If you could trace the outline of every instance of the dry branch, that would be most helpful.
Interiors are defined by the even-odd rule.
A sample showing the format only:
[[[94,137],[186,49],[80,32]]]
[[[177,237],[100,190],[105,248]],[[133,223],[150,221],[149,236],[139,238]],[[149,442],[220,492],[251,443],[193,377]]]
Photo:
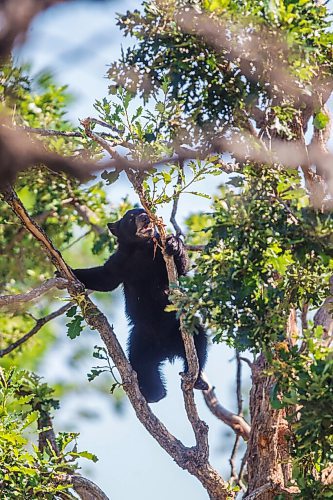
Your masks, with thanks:
[[[251,428],[249,424],[245,421],[243,417],[235,414],[228,410],[220,404],[216,395],[214,387],[210,383],[205,375],[205,380],[209,386],[208,390],[203,391],[204,398],[207,405],[210,410],[217,418],[225,423],[230,427],[238,434],[242,436],[244,440],[248,440],[250,435]]]
[[[60,278],[51,278],[43,283],[39,286],[31,290],[31,291],[20,294],[12,295],[6,295],[0,296],[0,308],[8,307],[9,306],[18,304],[28,302],[35,300],[50,290],[55,287],[62,289],[66,287],[67,283],[66,279]]]

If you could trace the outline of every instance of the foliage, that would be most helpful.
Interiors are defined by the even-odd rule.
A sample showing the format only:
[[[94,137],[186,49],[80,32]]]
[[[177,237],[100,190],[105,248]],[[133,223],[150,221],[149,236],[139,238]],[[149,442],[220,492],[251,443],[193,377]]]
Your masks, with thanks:
[[[109,220],[118,218],[117,210],[111,212],[101,182],[93,182],[82,188],[77,181],[62,174],[55,174],[44,168],[36,167],[20,175],[16,185],[16,190],[29,212],[33,216],[52,239],[57,247],[62,250],[73,244],[84,230],[91,233],[91,224],[96,224],[104,229]],[[41,75],[33,84],[24,71],[9,65],[1,67],[2,90],[7,113],[11,113],[13,121],[19,125],[41,128],[52,128],[63,131],[71,127],[64,117],[69,98],[66,92],[66,87],[58,87],[54,84],[50,75]],[[0,222],[0,242],[2,250],[0,258],[0,281],[6,288],[8,292],[18,291],[23,282],[21,269],[25,269],[24,278],[25,287],[29,286],[53,273],[50,264],[34,238],[23,230],[7,205],[1,200],[0,205],[1,217]],[[98,152],[91,143],[88,151],[86,139],[53,137],[44,139],[49,149],[65,155],[95,157]],[[113,248],[113,241],[100,232],[92,232],[93,240],[93,252],[100,254],[104,250]],[[87,207],[87,219],[83,218],[80,206]],[[16,266],[19,259],[21,267]],[[60,225],[63,231],[58,231]],[[27,247],[30,251],[23,251]]]
[[[329,118],[323,107],[321,86],[332,73],[332,30],[326,6],[307,0],[283,0],[268,2],[253,0],[216,0],[192,1],[184,14],[184,1],[143,2],[143,12],[135,11],[119,17],[119,25],[124,34],[135,38],[138,42],[110,67],[110,97],[96,101],[95,108],[109,134],[110,146],[141,165],[139,170],[121,166],[82,187],[74,180],[37,166],[19,177],[16,188],[25,205],[70,262],[82,259],[84,263],[92,252],[101,258],[113,249],[114,242],[103,229],[109,221],[117,220],[132,204],[126,199],[117,207],[108,207],[105,186],[119,181],[123,169],[135,188],[155,210],[185,194],[208,196],[196,190],[195,183],[216,175],[221,184],[210,213],[191,215],[187,221],[189,243],[206,245],[204,251],[195,257],[195,271],[187,278],[181,279],[185,294],[171,294],[174,304],[167,307],[184,313],[190,330],[194,331],[200,315],[216,342],[224,342],[240,351],[263,352],[269,364],[267,375],[273,375],[276,382],[271,395],[272,408],[285,410],[292,428],[293,476],[301,491],[300,498],[332,498],[332,490],[321,482],[321,474],[332,460],[333,431],[331,422],[333,365],[321,328],[298,324],[298,334],[286,332],[290,310],[295,309],[299,315],[316,310],[329,293],[328,281],[333,269],[332,214],[311,207],[302,169],[287,169],[280,164],[255,161],[248,156],[249,146],[269,151],[272,139],[303,142],[309,117],[313,116],[314,131],[322,131],[328,126]],[[76,470],[70,459],[78,456],[76,451],[66,452],[73,436],[58,437],[59,457],[50,450],[28,452],[22,432],[38,418],[37,410],[30,411],[36,398],[50,409],[54,402],[48,393],[34,389],[32,397],[18,396],[19,381],[14,371],[2,384],[5,403],[4,438],[16,444],[17,454],[8,449],[2,465],[10,493],[39,495],[42,481],[51,489],[46,494],[58,494],[56,476],[60,470]],[[70,130],[64,114],[69,97],[66,88],[55,86],[50,75],[41,75],[34,86],[24,71],[9,65],[1,69],[2,107],[17,125]],[[7,206],[1,204],[0,263],[2,288],[8,293],[16,293],[51,275],[51,266],[33,238],[23,232]],[[81,138],[52,137],[43,139],[48,148],[61,154],[100,159],[104,154],[99,143],[88,138],[80,128]],[[17,339],[21,330],[28,328],[32,321],[23,310],[14,320],[7,315],[0,318],[8,342]],[[111,391],[119,385],[105,349],[98,347],[93,356],[104,362],[102,366],[93,367],[88,377],[90,381],[105,372],[111,372],[114,380]],[[73,308],[69,311],[68,336],[73,339],[81,334],[83,318]],[[195,160],[185,161],[180,154],[188,151],[193,146]],[[236,143],[246,150],[245,158],[238,156],[233,147]],[[205,29],[207,20],[214,36],[209,38]],[[185,23],[187,12],[197,29]],[[21,379],[33,381],[33,376],[20,374]],[[98,135],[98,123],[91,128]]]
[[[180,306],[188,318],[190,328],[195,328],[195,315],[199,312],[214,335],[214,342],[225,342],[241,351],[246,349],[256,353],[263,351],[271,364],[271,372],[277,380],[271,403],[276,408],[291,408],[292,413],[289,418],[293,428],[294,476],[301,488],[302,495],[318,495],[322,498],[330,498],[330,488],[321,484],[319,479],[322,472],[332,462],[332,446],[333,430],[330,416],[333,405],[332,381],[333,377],[333,366],[330,351],[322,345],[323,329],[304,331],[293,339],[295,345],[291,349],[286,327],[291,307],[301,312],[304,308],[317,309],[328,294],[328,280],[332,273],[333,259],[332,216],[315,210],[309,206],[306,192],[301,186],[301,178],[297,171],[280,171],[275,167],[261,166],[261,168],[247,167],[242,176],[234,177],[221,190],[221,197],[216,197],[212,214],[211,237],[205,250],[197,260],[196,272],[192,278],[182,280],[187,293]]]
[[[160,89],[153,93],[149,102],[145,107],[140,106],[135,109],[135,99],[133,94],[120,88],[114,88],[112,100],[97,101],[95,107],[99,114],[99,118],[113,130],[113,140],[116,145],[126,146],[126,157],[130,160],[136,160],[141,163],[147,162],[147,169],[137,170],[129,166],[126,172],[137,191],[141,191],[152,210],[156,210],[158,206],[169,203],[183,194],[189,194],[210,199],[208,194],[194,190],[194,185],[210,176],[221,176],[221,168],[218,155],[206,155],[204,161],[197,160],[188,162],[185,170],[181,160],[172,156],[180,145],[178,141],[181,130],[185,125],[183,116],[180,112],[181,104],[172,98],[168,89],[169,81],[165,80]],[[118,181],[121,170],[121,166],[118,170],[102,172],[102,177],[108,186]],[[161,158],[167,160],[167,165],[160,169]],[[153,162],[157,162],[156,169]]]
[[[112,366],[111,361],[106,348],[97,346],[96,345],[94,350],[93,357],[106,362],[106,365],[98,366],[93,367],[90,373],[89,372],[87,376],[90,383],[97,377],[103,373],[108,373],[112,375],[113,382],[110,388],[110,393],[114,393],[115,390],[121,388],[122,384],[118,381],[117,377],[114,372],[115,370],[115,366]],[[118,393],[119,395],[119,390]]]
[[[36,424],[42,414],[58,408],[58,402],[52,396],[52,390],[45,384],[40,382],[39,378],[30,373],[18,370],[11,370],[7,372],[1,370],[0,379],[0,406],[1,410],[0,429],[0,448],[1,452],[0,469],[1,496],[5,499],[22,498],[41,498],[48,499],[67,498],[77,498],[71,493],[70,486],[62,484],[61,475],[74,473],[78,469],[77,458],[81,457],[96,461],[97,457],[87,452],[78,452],[76,448],[76,433],[61,433],[55,438],[59,452],[55,453],[50,444],[41,450],[34,443],[38,433],[44,432],[42,428],[37,431]]]
[[[250,349],[254,354],[263,351],[277,380],[271,404],[288,410],[293,431],[294,476],[301,491],[300,498],[331,498],[331,488],[321,484],[320,473],[331,462],[332,432],[330,415],[332,406],[332,357],[322,343],[322,334],[316,329],[299,328],[299,334],[290,340],[287,335],[287,322],[292,307],[301,315],[304,310],[316,311],[329,292],[328,282],[333,267],[332,215],[311,207],[301,171],[286,169],[275,163],[268,165],[239,158],[235,152],[237,141],[245,149],[259,143],[257,133],[269,149],[272,138],[289,141],[302,139],[307,120],[313,115],[313,127],[323,131],[328,124],[328,116],[321,102],[324,85],[332,73],[332,38],[331,21],[325,5],[306,0],[273,2],[218,0],[193,1],[189,4],[176,0],[172,2],[144,2],[142,12],[135,10],[119,17],[118,23],[124,34],[136,38],[136,44],[125,52],[121,60],[110,66],[111,92],[124,85],[147,101],[167,78],[169,95],[183,106],[175,143],[196,145],[200,151],[208,151],[212,139],[222,146],[236,161],[234,168],[240,174],[230,176],[220,189],[211,213],[191,216],[188,222],[190,242],[208,244],[197,260],[194,275],[181,281],[186,294],[172,296],[175,304],[167,308],[184,312],[190,329],[194,330],[199,313],[218,342],[225,342],[241,350]]]
[[[288,137],[295,117],[299,113],[300,99],[306,104],[312,91],[308,84],[315,78],[331,74],[332,68],[330,53],[332,45],[332,33],[329,29],[330,23],[326,6],[309,1],[260,2],[256,0],[235,1],[213,0],[189,2],[193,7],[192,13],[198,20],[194,29],[188,28],[185,21],[187,11],[183,12],[184,2],[175,0],[171,2],[143,2],[143,13],[137,10],[119,17],[118,23],[124,34],[134,37],[137,41],[136,45],[128,49],[119,63],[113,63],[110,68],[111,89],[118,85],[126,87],[148,98],[167,76],[172,97],[182,103],[189,122],[192,136],[197,141],[201,135],[224,134],[231,129],[250,131],[249,117],[260,130],[264,116],[270,116],[269,130],[279,130],[282,121]],[[299,92],[293,96],[280,85],[276,70],[278,66],[280,71],[284,69]],[[188,138],[189,130],[184,127],[179,141]],[[258,51],[254,56],[255,63],[250,62],[254,50]],[[193,127],[194,121],[199,128]]]
[[[79,314],[77,314],[77,306],[74,305],[67,311],[66,316],[73,319],[68,323],[65,325],[69,328],[67,334],[70,339],[74,339],[80,335],[83,329],[83,327],[82,323],[85,319]]]
[[[333,261],[333,250],[331,236],[333,221],[331,215],[319,213],[307,206],[308,201],[297,172],[286,172],[263,166],[259,170],[251,167],[244,169],[242,178],[236,180],[243,185],[235,191],[227,185],[221,191],[221,197],[216,197],[212,216],[213,222],[211,229],[212,236],[206,250],[197,261],[197,270],[191,282],[190,302],[186,305],[195,313],[198,309],[214,332],[216,341],[224,340],[242,350],[249,348],[258,350],[284,338],[290,307],[301,309],[305,303],[318,308],[328,291],[328,279],[332,271]],[[235,177],[229,182],[234,183]]]
[[[294,431],[292,446],[294,455],[293,476],[301,488],[302,498],[312,497],[317,498],[332,498],[332,486],[322,483],[321,478],[324,470],[333,462],[333,427],[331,413],[333,406],[333,390],[332,386],[333,374],[333,362],[330,350],[322,345],[323,332],[321,327],[306,331],[301,350],[297,345],[289,349],[288,343],[280,343],[275,345],[272,364],[274,373],[276,377],[276,384],[272,396],[272,404],[274,408],[294,408],[288,412],[288,419],[291,423]]]

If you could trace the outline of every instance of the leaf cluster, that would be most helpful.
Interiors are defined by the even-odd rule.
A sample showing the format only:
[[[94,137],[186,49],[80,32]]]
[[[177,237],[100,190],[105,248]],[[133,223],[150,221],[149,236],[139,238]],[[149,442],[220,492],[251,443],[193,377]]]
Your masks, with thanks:
[[[45,499],[76,498],[72,493],[69,485],[61,484],[61,475],[65,473],[70,474],[78,470],[77,458],[81,457],[96,461],[97,457],[87,452],[78,452],[76,448],[76,433],[60,433],[56,438],[56,442],[59,452],[55,453],[50,443],[41,451],[34,443],[38,432],[42,432],[48,429],[41,429],[37,431],[36,424],[40,419],[43,412],[49,413],[53,409],[58,408],[58,402],[52,396],[53,391],[37,377],[30,373],[20,370],[11,370],[7,372],[1,370],[0,379],[0,410],[1,414],[0,425],[0,479],[1,495],[3,499],[23,498],[41,498]]]
[[[119,17],[118,23],[124,34],[136,38],[137,44],[126,51],[119,62],[111,64],[109,74],[112,89],[123,85],[147,99],[168,79],[171,96],[183,105],[184,114],[191,120],[192,142],[202,135],[207,138],[233,130],[250,130],[249,117],[259,130],[269,116],[269,126],[287,138],[291,138],[299,109],[317,101],[315,84],[318,78],[323,80],[332,73],[332,35],[327,7],[308,0],[268,2],[253,0],[208,0],[192,2],[186,5],[180,0],[170,2],[143,2],[143,12],[136,10]],[[182,27],[181,19],[189,12],[198,19],[193,30]],[[278,75],[280,71],[285,72],[290,85],[280,80]],[[207,22],[213,36],[206,33]],[[291,93],[289,86],[295,88]],[[199,128],[193,127],[194,122]]]
[[[323,334],[322,327],[318,327],[305,332],[301,351],[297,345],[291,348],[285,343],[276,344],[272,361],[273,372],[276,378],[276,382],[271,399],[272,406],[277,409],[286,408],[287,412],[287,417],[293,429],[293,434],[291,442],[293,458],[293,476],[302,491],[298,498],[332,498],[332,488],[321,480],[323,471],[332,464],[333,456],[333,425],[332,421],[333,399],[333,362],[330,350],[322,344]]]
[[[199,310],[207,323],[214,331],[216,341],[224,340],[242,350],[249,348],[255,351],[271,346],[273,342],[284,338],[290,307],[301,309],[304,303],[316,307],[320,304],[328,290],[328,278],[332,268],[333,251],[331,234],[333,221],[331,215],[319,213],[307,206],[307,198],[297,171],[284,172],[272,167],[247,167],[242,177],[233,178],[230,183],[242,184],[237,190],[226,186],[221,189],[221,196],[215,200],[211,231],[212,235],[205,251],[198,260],[195,276],[189,282],[190,302],[188,306],[192,314]]]

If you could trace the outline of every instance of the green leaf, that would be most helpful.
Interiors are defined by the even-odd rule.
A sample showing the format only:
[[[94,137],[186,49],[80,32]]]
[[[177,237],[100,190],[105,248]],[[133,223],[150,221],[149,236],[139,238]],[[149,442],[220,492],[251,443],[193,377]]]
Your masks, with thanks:
[[[315,115],[313,123],[315,128],[320,130],[325,128],[329,122],[329,116],[321,111]]]
[[[71,317],[75,316],[75,315],[77,311],[77,307],[78,306],[74,305],[67,311],[66,315],[67,317]]]
[[[162,114],[165,110],[165,106],[163,102],[158,102],[155,106],[155,110]]]
[[[69,328],[68,329],[67,336],[72,339],[76,338],[77,337],[82,333],[83,327],[82,323],[85,319],[80,315],[78,315],[74,317],[74,319],[70,322],[65,325]]]
[[[74,457],[78,457],[85,458],[94,462],[95,464],[98,460],[98,457],[94,454],[87,451],[84,451],[80,452],[71,452],[68,454]]]
[[[114,183],[118,180],[120,173],[118,170],[115,170],[110,172],[104,171],[101,175],[101,177],[105,180],[107,185],[110,185]]]
[[[23,426],[22,429],[24,429],[30,425],[37,420],[39,416],[39,412],[37,411],[33,411],[29,414],[28,414],[27,418],[26,418]]]
[[[235,187],[240,187],[244,184],[244,180],[243,177],[239,176],[235,176],[230,179],[230,180],[226,182],[226,184],[231,185]],[[216,173],[220,174],[220,171]]]

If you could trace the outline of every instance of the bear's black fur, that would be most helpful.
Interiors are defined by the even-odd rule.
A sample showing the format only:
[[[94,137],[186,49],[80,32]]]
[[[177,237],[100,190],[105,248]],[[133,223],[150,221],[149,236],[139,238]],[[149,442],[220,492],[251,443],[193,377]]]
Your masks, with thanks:
[[[131,325],[131,329],[128,345],[130,363],[137,374],[140,390],[148,402],[156,402],[165,397],[166,392],[160,371],[161,363],[167,359],[171,361],[176,357],[184,359],[184,369],[187,370],[186,358],[178,320],[174,312],[164,312],[168,302],[168,280],[166,268],[160,247],[154,243],[154,236],[159,241],[159,236],[155,231],[144,209],[134,209],[127,212],[124,217],[117,222],[108,224],[109,231],[118,238],[118,249],[106,262],[103,266],[87,269],[77,269],[73,272],[86,288],[99,291],[110,291],[123,284],[126,306],[126,313]],[[166,250],[169,255],[173,255],[178,274],[185,275],[188,265],[188,259],[181,239],[171,235],[167,238]],[[194,341],[198,356],[200,372],[195,388],[208,389],[207,385],[200,376],[206,360],[207,342],[204,330],[200,327],[194,337]]]

